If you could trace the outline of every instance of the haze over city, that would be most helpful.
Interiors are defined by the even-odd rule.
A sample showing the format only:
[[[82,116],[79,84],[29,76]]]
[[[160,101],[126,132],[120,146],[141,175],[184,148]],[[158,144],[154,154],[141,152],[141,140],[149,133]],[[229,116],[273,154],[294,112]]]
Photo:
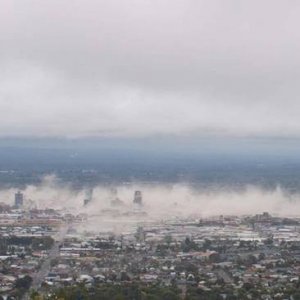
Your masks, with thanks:
[[[6,188],[25,188],[27,184],[41,185],[44,177],[53,174],[69,184],[98,186],[112,182],[119,184],[123,182],[140,183],[192,185],[192,188],[234,190],[251,186],[264,190],[281,189],[296,193],[300,185],[298,170],[299,162],[298,156],[300,127],[298,119],[299,103],[298,71],[300,62],[298,30],[300,6],[295,2],[265,1],[248,1],[241,3],[229,1],[225,4],[218,1],[134,1],[125,2],[121,1],[75,1],[71,6],[69,1],[26,1],[19,3],[4,0],[1,4],[0,21],[1,46],[0,59],[0,106],[1,174],[1,187]],[[81,170],[93,170],[87,178]]]
[[[0,0],[0,300],[199,300],[300,300],[300,120],[300,85],[300,5],[297,1],[177,0]]]

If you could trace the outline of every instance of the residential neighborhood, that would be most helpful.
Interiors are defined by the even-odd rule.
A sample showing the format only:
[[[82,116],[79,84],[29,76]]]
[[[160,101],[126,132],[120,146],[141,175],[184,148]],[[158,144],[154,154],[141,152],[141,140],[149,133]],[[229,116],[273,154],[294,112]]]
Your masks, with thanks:
[[[115,226],[88,226],[99,220],[97,224],[115,222],[115,211],[111,209],[104,210],[98,214],[90,215],[85,213],[75,214],[61,210],[47,209],[29,209],[1,204],[0,245],[0,294],[3,299],[55,299],[59,293],[79,293],[83,299],[120,299],[114,293],[119,293],[122,299],[162,299],[161,296],[151,294],[151,287],[155,287],[155,293],[166,293],[165,299],[284,299],[294,300],[300,299],[300,219],[294,218],[273,217],[267,211],[257,215],[237,216],[215,216],[203,218],[182,218],[176,217],[164,220],[153,220],[140,213],[125,214],[118,216],[118,221],[122,226],[123,232],[111,230]]]

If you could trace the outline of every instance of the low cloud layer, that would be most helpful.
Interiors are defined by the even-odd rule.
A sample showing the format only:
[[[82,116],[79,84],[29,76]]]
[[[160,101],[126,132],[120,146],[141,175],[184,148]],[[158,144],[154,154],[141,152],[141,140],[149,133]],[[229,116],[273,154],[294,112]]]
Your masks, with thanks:
[[[5,0],[0,3],[0,136],[141,136],[157,134],[191,134],[300,136],[299,110],[300,30],[300,4],[295,1],[178,1],[149,1],[131,0],[126,2],[118,0],[107,1],[57,0],[45,1],[25,0],[16,2]]]

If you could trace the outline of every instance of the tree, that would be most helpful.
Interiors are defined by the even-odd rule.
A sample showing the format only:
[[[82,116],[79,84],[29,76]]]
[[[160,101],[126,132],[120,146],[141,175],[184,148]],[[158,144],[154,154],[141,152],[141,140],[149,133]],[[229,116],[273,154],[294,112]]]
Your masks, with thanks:
[[[197,244],[188,237],[187,236],[185,240],[182,244],[182,251],[184,252],[188,252],[192,250],[197,250],[195,251],[199,250]]]
[[[293,294],[293,300],[300,300],[300,292],[296,292],[298,293]]]
[[[25,276],[21,278],[18,278],[15,283],[15,288],[18,289],[23,289],[28,290],[30,287],[32,282],[32,278],[28,275]]]

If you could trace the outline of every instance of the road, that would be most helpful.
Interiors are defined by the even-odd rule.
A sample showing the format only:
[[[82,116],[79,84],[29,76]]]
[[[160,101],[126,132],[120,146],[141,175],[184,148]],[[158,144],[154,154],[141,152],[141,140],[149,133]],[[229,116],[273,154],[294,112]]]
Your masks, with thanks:
[[[33,276],[33,280],[31,285],[31,289],[36,290],[40,288],[42,283],[49,272],[52,259],[54,259],[59,256],[59,247],[61,243],[64,239],[68,231],[70,225],[66,225],[61,228],[61,229],[54,238],[55,242],[52,248],[50,249],[47,257],[42,264],[38,272]],[[29,291],[24,295],[23,299],[25,300],[29,299]]]

